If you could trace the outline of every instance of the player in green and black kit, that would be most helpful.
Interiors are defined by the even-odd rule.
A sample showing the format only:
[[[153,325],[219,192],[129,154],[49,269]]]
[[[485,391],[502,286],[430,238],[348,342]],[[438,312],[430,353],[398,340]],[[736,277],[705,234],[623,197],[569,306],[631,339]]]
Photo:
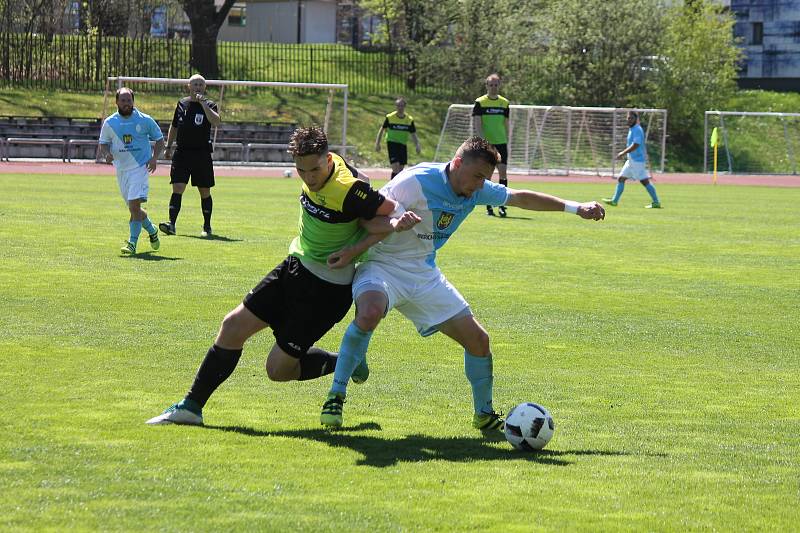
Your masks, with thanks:
[[[473,109],[473,128],[477,135],[484,138],[496,148],[501,157],[501,162],[496,165],[499,176],[499,183],[507,187],[507,185],[508,135],[509,100],[498,94],[501,82],[499,74],[491,74],[486,80],[487,94],[476,99]],[[506,217],[506,206],[499,206],[499,216]],[[487,215],[494,216],[493,206],[487,206]]]
[[[407,146],[409,135],[414,140],[417,155],[421,154],[421,148],[416,133],[413,117],[405,113],[406,102],[403,98],[399,98],[395,101],[396,111],[386,115],[383,123],[377,135],[375,149],[380,153],[380,145],[384,130],[386,134],[386,140],[390,163],[392,170],[391,179],[401,172],[407,163]]]
[[[394,219],[386,218],[396,207],[396,203],[372,189],[359,173],[336,154],[329,153],[326,135],[320,128],[299,128],[292,135],[289,149],[302,182],[299,234],[290,245],[289,256],[248,293],[240,304],[224,318],[214,344],[208,351],[185,398],[146,423],[153,425],[169,423],[203,425],[202,410],[212,393],[229,377],[236,367],[247,339],[268,326],[272,328],[276,340],[266,360],[267,376],[274,381],[308,380],[333,373],[338,355],[312,346],[346,315],[352,303],[351,285],[355,269],[353,264],[333,269],[328,264],[336,264],[338,252],[350,246],[357,246],[368,237],[363,227],[376,234],[409,229],[420,219],[409,211]]]

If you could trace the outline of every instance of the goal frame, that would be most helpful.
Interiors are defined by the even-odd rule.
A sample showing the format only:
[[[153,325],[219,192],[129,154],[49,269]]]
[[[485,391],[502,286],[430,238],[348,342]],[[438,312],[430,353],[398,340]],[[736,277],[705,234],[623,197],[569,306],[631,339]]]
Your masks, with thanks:
[[[327,135],[332,106],[334,91],[342,91],[343,104],[342,109],[343,114],[342,119],[341,135],[339,144],[328,144],[331,149],[338,152],[342,157],[346,158],[347,149],[351,147],[347,145],[347,122],[349,88],[348,84],[312,83],[275,82],[244,80],[228,80],[206,79],[206,85],[220,87],[220,96],[217,105],[221,112],[222,108],[225,87],[262,87],[327,89],[329,93],[324,120],[323,129]],[[126,82],[141,83],[158,83],[172,85],[184,85],[188,84],[188,79],[178,78],[139,77],[131,76],[109,76],[106,80],[101,120],[107,118],[108,100],[112,83],[118,89],[124,87]],[[275,148],[288,148],[288,144],[276,144]],[[217,127],[214,127],[213,142],[216,143]]]
[[[733,174],[733,159],[730,153],[727,130],[724,125],[724,117],[769,117],[783,119],[789,118],[800,122],[800,113],[776,112],[730,111],[707,110],[704,114],[704,156],[703,173],[713,173],[713,168],[709,170],[709,152],[710,144],[709,117],[718,116],[721,129],[722,144],[725,148],[725,154],[728,164],[728,170],[721,173]],[[791,163],[792,172],[777,174],[773,172],[736,172],[735,174],[770,175],[798,175],[798,163],[797,156],[794,152],[785,121],[781,120],[784,135],[786,156]]]
[[[570,106],[553,106],[513,104],[509,106],[511,112],[516,111],[538,111],[548,114],[554,111],[565,112],[569,118],[572,114],[583,113],[602,113],[611,115],[612,122],[611,141],[608,152],[611,175],[617,175],[616,147],[619,140],[617,134],[618,124],[618,116],[631,111],[661,116],[663,127],[660,137],[657,141],[660,147],[660,161],[657,162],[658,166],[657,171],[663,173],[665,168],[666,154],[667,123],[668,115],[667,109],[649,108],[584,107]],[[561,174],[584,174],[605,175],[600,171],[600,167],[596,167],[594,172],[571,167],[570,149],[572,140],[571,133],[570,120],[565,133],[566,158],[567,164],[564,168],[547,169],[547,174],[554,170]],[[448,109],[448,113],[442,128],[436,150],[434,160],[439,161],[441,146],[451,109],[472,109],[474,104],[451,104]],[[526,168],[518,167],[513,167],[509,164],[509,171],[531,174],[543,174],[532,167],[529,163]],[[509,121],[509,142],[508,153],[512,153],[511,141],[513,137],[514,121]],[[469,136],[474,134],[472,121],[469,122]],[[526,138],[526,145],[532,140],[530,134]],[[541,143],[541,138],[537,136],[536,143]],[[536,150],[538,145],[534,144],[532,150]],[[526,146],[526,152],[529,152],[530,146]],[[648,164],[652,166],[652,162],[648,158]],[[598,147],[598,154],[602,152]]]

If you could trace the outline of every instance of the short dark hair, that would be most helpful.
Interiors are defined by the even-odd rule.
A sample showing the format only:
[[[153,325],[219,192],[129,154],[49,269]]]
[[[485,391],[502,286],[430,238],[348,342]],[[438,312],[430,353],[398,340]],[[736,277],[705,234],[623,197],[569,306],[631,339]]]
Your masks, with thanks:
[[[626,113],[629,115],[632,115],[637,121],[639,118],[639,113],[636,111],[630,110]]]
[[[121,93],[125,92],[129,92],[131,95],[132,100],[135,101],[134,93],[133,90],[127,87],[121,87],[116,91],[115,96],[115,101],[118,101],[121,94]]]
[[[461,157],[463,161],[468,162],[479,160],[491,165],[494,168],[500,160],[500,156],[496,148],[483,138],[476,136],[472,136],[462,143],[456,152],[456,157]]]
[[[322,155],[328,153],[328,141],[325,132],[320,128],[316,126],[312,126],[307,128],[299,128],[295,129],[290,138],[288,153],[295,157],[305,156],[313,154]]]

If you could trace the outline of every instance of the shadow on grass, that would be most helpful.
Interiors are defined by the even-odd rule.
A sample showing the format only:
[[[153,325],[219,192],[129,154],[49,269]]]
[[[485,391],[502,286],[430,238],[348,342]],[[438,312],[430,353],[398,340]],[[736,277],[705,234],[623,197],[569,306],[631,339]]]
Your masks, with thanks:
[[[208,429],[237,433],[254,437],[280,437],[312,440],[324,443],[332,447],[348,448],[363,455],[363,458],[357,461],[357,465],[380,467],[390,467],[402,462],[418,462],[438,460],[456,462],[467,462],[477,460],[516,460],[556,466],[570,466],[573,462],[564,458],[575,456],[625,456],[629,453],[597,450],[543,450],[535,453],[515,451],[506,444],[500,449],[492,443],[505,442],[504,437],[498,431],[494,438],[482,437],[469,438],[465,437],[442,438],[416,434],[399,439],[388,439],[375,436],[353,434],[354,432],[371,431],[381,431],[381,426],[375,423],[363,423],[357,426],[344,428],[334,431],[323,429],[309,429],[278,431],[263,431],[241,426],[203,426]]]
[[[221,235],[212,234],[212,235],[207,237],[203,237],[198,235],[183,235],[189,238],[207,241],[233,242],[242,242],[242,239],[237,239],[228,237]]]
[[[130,259],[136,259],[146,261],[176,261],[181,260],[184,258],[174,257],[168,257],[160,255],[154,255],[154,252],[150,251],[146,251],[148,252],[143,252],[132,255],[120,255],[121,258]]]

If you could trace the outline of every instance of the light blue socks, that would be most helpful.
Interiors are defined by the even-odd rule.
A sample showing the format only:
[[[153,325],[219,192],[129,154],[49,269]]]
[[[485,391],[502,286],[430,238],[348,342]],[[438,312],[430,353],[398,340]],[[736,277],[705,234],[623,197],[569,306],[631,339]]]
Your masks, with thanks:
[[[130,242],[135,245],[138,241],[139,235],[142,229],[142,221],[129,221],[130,233]]]
[[[645,187],[647,191],[651,197],[653,202],[656,203],[660,203],[657,195],[656,190],[652,183],[648,183]]]
[[[153,235],[157,231],[153,224],[152,223],[149,218],[146,217],[142,222],[142,227],[146,230],[148,234]]]
[[[613,202],[618,202],[623,193],[625,186],[625,182],[623,181],[618,181],[617,184],[616,188],[615,193],[612,199]]]
[[[465,364],[465,373],[472,387],[473,400],[475,413],[489,413],[493,412],[492,398],[493,394],[493,369],[492,356],[484,357],[475,356],[469,353],[465,350],[464,358]]]
[[[373,331],[363,331],[352,321],[347,329],[341,342],[332,384],[331,392],[344,395],[346,392],[346,388],[354,370],[361,362],[365,358],[371,336]]]

